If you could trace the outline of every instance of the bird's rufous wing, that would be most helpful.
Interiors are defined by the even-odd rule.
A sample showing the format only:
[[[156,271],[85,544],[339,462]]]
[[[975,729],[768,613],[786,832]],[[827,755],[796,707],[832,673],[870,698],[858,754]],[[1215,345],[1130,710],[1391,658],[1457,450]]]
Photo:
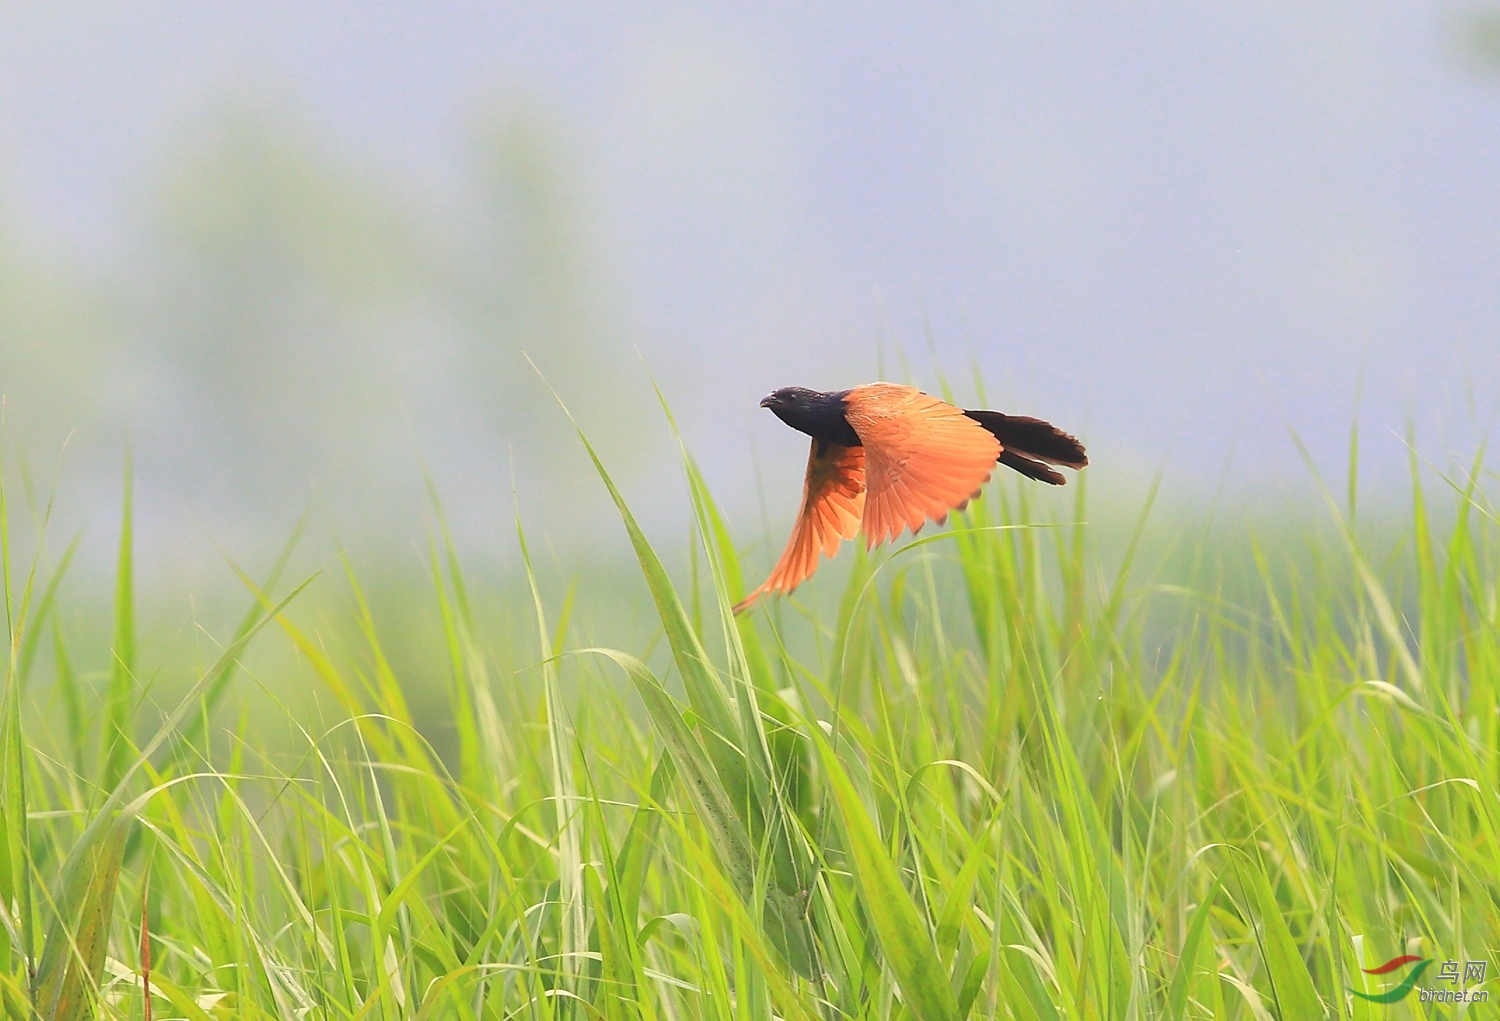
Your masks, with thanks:
[[[859,530],[865,499],[865,451],[860,447],[846,447],[814,439],[808,463],[800,512],[787,546],[766,581],[733,608],[735,613],[740,613],[766,592],[789,593],[816,571],[820,555],[832,557],[843,540],[853,538]]]
[[[867,549],[897,536],[907,527],[914,533],[929,519],[941,522],[951,510],[960,509],[976,496],[990,476],[1003,447],[990,432],[958,408],[909,386],[877,382],[852,389],[845,399],[845,417],[861,439],[865,453],[865,495],[863,523]]]

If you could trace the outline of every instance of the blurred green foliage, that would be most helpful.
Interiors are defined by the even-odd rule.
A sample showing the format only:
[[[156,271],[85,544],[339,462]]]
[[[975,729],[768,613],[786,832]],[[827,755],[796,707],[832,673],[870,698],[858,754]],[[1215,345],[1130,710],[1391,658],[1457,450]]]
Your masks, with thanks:
[[[527,358],[570,394],[616,458],[629,456],[618,427],[632,422],[643,405],[618,383],[631,358],[625,336],[610,333],[604,313],[608,287],[588,248],[586,186],[545,115],[522,108],[481,117],[470,152],[473,173],[460,209],[388,186],[375,170],[347,159],[292,109],[247,102],[218,107],[171,146],[146,182],[119,257],[92,264],[46,249],[37,238],[0,218],[0,390],[7,399],[10,439],[32,465],[51,465],[65,446],[71,488],[108,489],[126,445],[135,447],[145,506],[169,517],[187,514],[218,539],[271,540],[310,499],[335,509],[343,529],[385,540],[420,521],[420,463],[434,464],[466,498],[503,495],[513,463],[528,492],[559,502],[585,466],[574,447],[558,441],[561,417]]]

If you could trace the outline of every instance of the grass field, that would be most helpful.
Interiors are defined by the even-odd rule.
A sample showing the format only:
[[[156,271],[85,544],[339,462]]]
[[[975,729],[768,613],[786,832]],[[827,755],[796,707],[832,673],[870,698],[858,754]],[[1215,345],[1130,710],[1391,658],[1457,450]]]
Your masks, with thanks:
[[[705,486],[685,459],[699,537],[688,568],[672,578],[606,477],[660,621],[655,637],[632,649],[584,648],[565,602],[543,599],[498,624],[481,614],[444,530],[435,528],[427,604],[437,609],[454,738],[440,752],[418,729],[373,613],[336,635],[301,613],[293,580],[243,576],[248,613],[169,714],[146,710],[126,510],[107,680],[80,677],[58,620],[58,563],[15,563],[5,534],[10,652],[0,733],[0,976],[8,1016],[158,1018],[1029,1019],[1459,1017],[1456,1007],[1367,1001],[1422,967],[1420,988],[1493,988],[1500,963],[1500,526],[1478,483],[1447,484],[1414,463],[1410,507],[1395,545],[1373,541],[1346,495],[1328,497],[1329,527],[1266,542],[1182,521],[1171,573],[1145,563],[1134,544],[1106,558],[1096,546],[1082,489],[1067,521],[1038,523],[1026,489],[1002,480],[946,530],[855,563],[835,613],[817,614],[787,600],[737,622],[726,609],[754,581]],[[277,721],[298,736],[290,749],[265,743],[265,708],[247,712],[246,649],[289,644],[332,713]],[[1439,982],[1446,961],[1487,962],[1486,981]],[[1430,962],[1372,977],[1360,971],[1407,952]]]

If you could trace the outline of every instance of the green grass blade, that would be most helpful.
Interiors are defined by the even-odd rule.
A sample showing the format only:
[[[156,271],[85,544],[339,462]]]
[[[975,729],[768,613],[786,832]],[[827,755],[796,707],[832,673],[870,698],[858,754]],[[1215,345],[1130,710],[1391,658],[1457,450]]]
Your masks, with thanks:
[[[939,959],[938,951],[922,914],[901,881],[900,874],[837,755],[820,730],[813,729],[814,740],[827,783],[832,792],[847,839],[851,865],[867,911],[876,932],[884,959],[894,974],[907,1007],[919,1021],[958,1021],[958,1003]]]
[[[617,857],[616,874],[620,885],[619,896],[624,918],[633,920],[638,917],[641,894],[646,878],[652,850],[660,824],[662,810],[676,777],[676,772],[670,752],[663,752],[650,778],[649,803],[638,805]]]
[[[556,831],[556,851],[561,917],[559,960],[563,986],[571,992],[579,992],[574,974],[583,953],[587,951],[588,926],[585,917],[582,842],[575,819],[581,805],[574,777],[572,758],[574,744],[568,729],[560,692],[556,657],[549,636],[545,612],[521,522],[517,513],[517,537],[533,602],[543,682],[543,694],[550,751],[551,785]]]
[[[755,886],[755,866],[750,839],[710,761],[707,749],[696,737],[671,697],[647,666],[634,656],[613,649],[591,648],[579,652],[603,656],[615,662],[625,673],[644,703],[653,725],[671,752],[678,773],[684,781],[684,788],[703,822],[722,864],[742,897],[749,898]]]
[[[206,687],[203,697],[203,711],[192,719],[185,730],[179,747],[185,752],[196,745],[219,703],[234,677],[239,665],[237,661],[231,661],[223,666]],[[259,587],[259,592],[272,593],[279,582],[311,519],[310,509],[301,515],[283,546],[265,580]],[[231,638],[234,642],[255,625],[263,608],[257,598],[247,608]]]
[[[109,937],[115,898],[128,826],[118,819],[99,839],[90,842],[74,867],[65,876],[61,895],[37,972],[34,999],[35,1008],[47,1021],[73,1021],[94,1016]]]
[[[579,430],[578,435],[595,469],[607,489],[626,528],[631,545],[648,586],[670,648],[691,705],[707,732],[706,750],[735,811],[747,827],[751,816],[748,768],[736,714],[726,690],[715,675],[707,653],[665,569],[587,437]]]
[[[30,675],[43,632],[41,626],[55,605],[58,591],[82,539],[81,531],[70,542],[47,584],[31,618],[30,624],[22,638],[18,672],[23,687]]]
[[[61,893],[48,926],[36,977],[34,1001],[45,1018],[69,1019],[84,1016],[76,1011],[88,1009],[89,989],[96,989],[113,908],[113,898],[131,815],[123,812],[131,780],[157,750],[198,707],[200,698],[220,671],[237,658],[260,629],[279,614],[310,582],[310,578],[264,615],[253,627],[226,648],[214,665],[201,676],[132,761],[125,761],[119,779],[74,845],[62,869]]]
[[[1309,970],[1283,916],[1283,911],[1264,872],[1253,864],[1239,863],[1237,872],[1243,888],[1253,907],[1258,924],[1257,934],[1279,1016],[1285,1021],[1324,1018],[1326,1009],[1317,995]]]
[[[131,729],[135,691],[135,623],[133,554],[132,469],[128,454],[125,463],[121,527],[118,549],[110,671],[103,729],[101,733],[103,766],[100,779],[101,788],[109,792],[119,783],[133,752]]]
[[[1220,879],[1216,878],[1195,911],[1182,947],[1176,970],[1167,994],[1165,1017],[1168,1021],[1183,1021],[1186,1015],[1187,1006],[1200,953],[1205,941],[1212,945],[1211,931],[1209,926],[1214,901],[1219,889]]]

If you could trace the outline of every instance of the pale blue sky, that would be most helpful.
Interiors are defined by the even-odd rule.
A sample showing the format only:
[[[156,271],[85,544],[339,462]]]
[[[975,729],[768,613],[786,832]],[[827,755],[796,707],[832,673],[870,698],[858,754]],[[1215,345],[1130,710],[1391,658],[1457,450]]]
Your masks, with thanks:
[[[689,4],[269,3],[102,4],[65,1],[0,9],[0,206],[23,238],[103,275],[129,270],[157,181],[229,101],[285,112],[328,160],[354,169],[414,216],[465,227],[477,127],[497,111],[545,124],[595,312],[587,327],[621,353],[621,385],[647,395],[634,351],[661,377],[720,486],[743,503],[753,491],[752,442],[772,493],[796,484],[802,446],[755,405],[775,385],[847,386],[872,378],[881,339],[902,341],[927,384],[924,318],[948,371],[962,376],[972,351],[999,406],[1064,422],[1090,439],[1100,473],[1151,471],[1171,454],[1184,478],[1214,477],[1231,449],[1244,479],[1302,474],[1285,427],[1296,427],[1331,468],[1342,453],[1360,375],[1368,453],[1378,469],[1400,466],[1406,452],[1391,434],[1413,416],[1429,454],[1472,449],[1468,390],[1482,427],[1496,411],[1500,361],[1500,81],[1465,63],[1461,37],[1470,7],[1405,3]],[[491,442],[456,419],[438,430],[459,452]]]

